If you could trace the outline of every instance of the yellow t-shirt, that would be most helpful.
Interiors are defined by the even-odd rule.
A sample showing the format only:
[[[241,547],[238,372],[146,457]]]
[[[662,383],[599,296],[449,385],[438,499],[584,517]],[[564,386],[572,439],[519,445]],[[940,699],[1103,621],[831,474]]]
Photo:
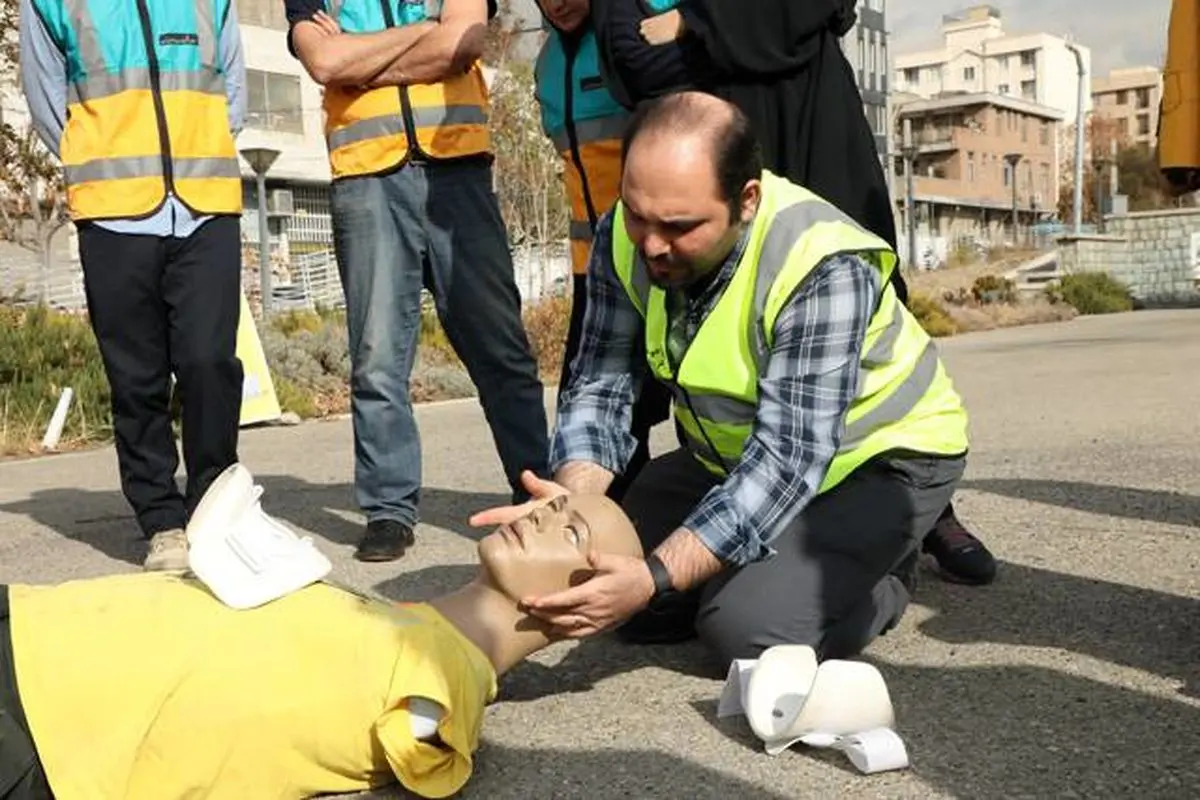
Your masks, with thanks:
[[[163,799],[187,796],[236,799],[299,798],[321,793],[360,791],[399,780],[407,789],[427,797],[443,797],[458,791],[470,776],[485,706],[496,697],[496,674],[483,653],[429,605],[387,605],[326,584],[317,584],[257,609],[237,611],[222,605],[197,581],[162,573],[138,573],[46,586],[10,586],[11,624],[18,691],[56,800]],[[439,726],[440,746],[413,739],[405,698],[426,697],[446,709]]]

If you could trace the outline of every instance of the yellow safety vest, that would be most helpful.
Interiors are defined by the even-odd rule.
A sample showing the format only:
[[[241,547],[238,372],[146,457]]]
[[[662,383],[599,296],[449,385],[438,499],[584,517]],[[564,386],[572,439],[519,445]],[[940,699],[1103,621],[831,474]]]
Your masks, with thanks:
[[[848,411],[840,444],[818,491],[829,491],[869,458],[896,449],[935,454],[962,454],[968,449],[966,412],[940,360],[934,342],[897,298],[888,277],[898,261],[894,251],[881,239],[863,229],[826,200],[765,170],[761,203],[748,235],[747,246],[727,287],[690,342],[676,372],[667,356],[668,317],[664,291],[650,284],[646,267],[624,228],[623,205],[619,201],[614,211],[612,252],[615,269],[631,299],[645,319],[647,357],[654,376],[673,388],[675,414],[685,434],[687,447],[713,473],[725,475],[739,462],[758,407],[758,379],[765,372],[779,313],[813,268],[828,256],[843,252],[871,252],[877,256],[883,289],[864,342],[858,393]]]
[[[489,98],[481,67],[476,61],[466,73],[436,83],[362,90],[339,86],[326,86],[323,101],[326,119],[326,136],[333,178],[379,174],[398,167],[416,153],[432,160],[446,160],[489,153],[491,144],[488,126]],[[344,31],[351,33],[369,33],[422,19],[395,20],[390,4],[372,0],[334,0],[330,9]]]
[[[35,0],[35,10],[64,54],[68,83],[68,115],[60,147],[70,215],[75,220],[148,217],[162,206],[169,191],[194,212],[205,214],[237,214],[242,208],[242,180],[233,136],[230,130],[225,80],[219,55],[220,32],[230,0],[147,0],[143,3],[108,4],[103,19],[94,18],[89,0]]]

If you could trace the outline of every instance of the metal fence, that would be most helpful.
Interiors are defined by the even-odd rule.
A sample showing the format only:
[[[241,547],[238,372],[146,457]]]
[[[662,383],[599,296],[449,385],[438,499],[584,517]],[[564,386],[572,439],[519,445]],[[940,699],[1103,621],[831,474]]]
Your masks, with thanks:
[[[271,311],[296,309],[341,308],[345,303],[335,257],[327,186],[291,186],[294,208],[291,214],[271,216],[269,239],[272,269]],[[8,242],[0,242],[0,296],[24,304],[45,303],[60,310],[81,311],[87,307],[73,226],[66,226],[61,233],[47,268],[40,254]],[[514,272],[518,289],[525,303],[570,290],[569,249],[565,241],[517,248],[513,252]],[[258,306],[260,282],[258,206],[251,187],[240,221],[244,268],[243,285],[254,306]]]

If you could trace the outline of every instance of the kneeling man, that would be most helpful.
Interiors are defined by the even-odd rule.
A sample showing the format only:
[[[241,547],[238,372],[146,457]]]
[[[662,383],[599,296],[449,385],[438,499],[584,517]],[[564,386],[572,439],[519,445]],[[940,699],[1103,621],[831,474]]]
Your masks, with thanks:
[[[748,121],[736,107],[709,95],[685,91],[642,105],[625,130],[620,202],[598,225],[587,272],[588,312],[571,383],[561,397],[552,445],[552,483],[525,476],[537,503],[559,492],[600,493],[626,466],[637,442],[629,435],[632,407],[645,380],[669,386],[685,445],[648,463],[622,500],[649,556],[645,559],[609,559],[590,581],[561,593],[527,600],[531,610],[569,635],[585,635],[621,623],[621,633],[634,641],[667,641],[699,634],[725,665],[734,658],[754,658],[773,644],[807,644],[823,658],[848,658],[898,622],[911,598],[920,541],[949,501],[965,466],[967,416],[933,342],[896,296],[890,277],[899,260],[891,247],[816,194],[766,171]],[[482,511],[471,522],[489,525],[521,512],[522,507]]]
[[[564,589],[587,574],[589,551],[639,557],[638,538],[619,508],[603,496],[574,495],[549,504],[483,538],[478,547],[481,564],[477,577],[459,590],[426,603],[396,605],[320,582],[249,611],[226,607],[199,581],[166,572],[117,575],[50,586],[0,585],[0,798],[7,800],[170,800],[174,798],[299,798],[328,793],[362,791],[395,781],[423,797],[444,797],[458,791],[470,777],[485,705],[495,697],[497,677],[553,640],[547,626],[518,609],[517,598]]]

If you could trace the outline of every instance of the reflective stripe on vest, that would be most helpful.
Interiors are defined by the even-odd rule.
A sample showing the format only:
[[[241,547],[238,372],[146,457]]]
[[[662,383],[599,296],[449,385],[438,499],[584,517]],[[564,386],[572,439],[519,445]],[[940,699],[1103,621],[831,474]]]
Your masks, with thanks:
[[[480,65],[475,62],[466,73],[435,83],[361,90],[329,85],[324,92],[327,143],[333,178],[383,173],[405,162],[414,148],[424,157],[437,160],[484,154],[492,149],[488,124],[488,94]],[[391,3],[380,0],[338,0],[329,5],[331,15],[347,33],[371,33],[426,20],[424,3],[405,3],[400,6],[401,17],[395,17]],[[409,110],[412,128],[405,122],[405,100]]]
[[[667,317],[664,292],[651,286],[645,268],[625,230],[621,204],[614,213],[613,262],[631,300],[646,320],[647,357],[654,375],[673,388],[676,415],[689,448],[713,473],[726,474],[738,461],[757,414],[757,379],[767,368],[777,315],[811,270],[825,258],[839,252],[859,252],[876,261],[883,290],[867,331],[861,358],[858,394],[848,411],[838,450],[819,490],[825,492],[869,458],[892,448],[947,454],[966,451],[966,418],[961,402],[945,374],[933,342],[897,299],[888,278],[897,258],[886,244],[814,194],[765,172],[761,206],[749,233],[746,250],[729,283],[691,342],[675,375],[666,352]]]
[[[242,195],[241,171],[229,122],[219,31],[232,0],[145,0],[146,21],[142,19],[140,4],[129,3],[106,9],[104,20],[94,19],[90,0],[35,0],[35,9],[66,58],[68,115],[60,147],[69,209],[73,219],[137,218],[148,215],[160,208],[169,191],[196,213],[233,214],[241,211]]]

